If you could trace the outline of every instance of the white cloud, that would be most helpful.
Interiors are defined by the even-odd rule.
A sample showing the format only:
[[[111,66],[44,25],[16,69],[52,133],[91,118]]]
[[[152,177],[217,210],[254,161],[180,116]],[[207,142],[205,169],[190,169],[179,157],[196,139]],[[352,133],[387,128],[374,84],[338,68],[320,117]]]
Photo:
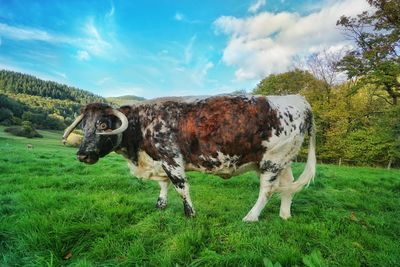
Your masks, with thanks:
[[[248,9],[248,11],[252,13],[256,13],[261,7],[265,6],[266,2],[266,0],[256,0]]]
[[[198,65],[191,69],[187,71],[187,73],[191,78],[191,79],[196,85],[201,86],[203,85],[209,71],[211,69],[215,66],[214,65],[211,61],[206,61],[202,62],[199,62]]]
[[[112,77],[107,76],[102,78],[96,82],[96,85],[103,85],[107,82],[113,79],[112,78]]]
[[[6,39],[10,39],[18,41],[40,41],[53,44],[66,44],[77,48],[83,51],[87,51],[84,53],[78,53],[78,57],[82,60],[88,60],[88,50],[92,54],[99,56],[105,56],[110,51],[112,47],[111,43],[105,40],[96,26],[93,18],[89,18],[85,25],[83,27],[84,37],[73,37],[47,32],[47,31],[35,28],[19,26],[12,26],[4,23],[0,23],[0,38]]]
[[[294,13],[285,12],[275,13],[264,12],[244,18],[239,18],[231,16],[224,16],[217,19],[214,24],[218,33],[226,34],[229,38],[228,44],[224,50],[222,61],[227,65],[236,67],[235,75],[238,80],[249,80],[262,78],[269,74],[286,71],[292,66],[294,57],[301,55],[306,55],[335,47],[342,47],[350,43],[344,37],[336,26],[336,22],[341,15],[349,15],[354,16],[370,8],[366,1],[362,0],[344,0],[337,2],[327,1],[325,6],[319,10],[304,16]]]
[[[175,20],[183,23],[192,24],[198,24],[203,22],[201,20],[191,19],[187,17],[187,16],[180,12],[176,12],[173,18]]]
[[[192,36],[187,46],[185,47],[184,52],[185,63],[188,64],[191,62],[193,54],[193,47],[194,43],[196,40],[196,35],[195,35],[193,36]]]
[[[185,18],[183,14],[179,12],[176,12],[174,18],[175,20],[180,21],[184,20],[184,18]]]
[[[113,2],[111,2],[111,6],[110,10],[106,13],[105,17],[108,18],[112,17],[114,15],[115,11],[115,7]]]
[[[45,31],[38,29],[27,27],[18,27],[12,26],[2,23],[0,23],[0,36],[6,38],[16,40],[33,40],[51,42],[63,42],[67,41],[64,37],[59,40],[52,35]]]
[[[67,79],[67,75],[65,73],[56,71],[53,71],[53,73],[59,76],[64,79]]]
[[[84,61],[88,61],[90,58],[90,56],[88,52],[84,50],[80,50],[76,53],[78,54],[76,55],[79,60]]]
[[[94,23],[94,19],[90,18],[85,25],[84,30],[87,35],[87,37],[84,41],[84,43],[87,49],[88,50],[93,54],[98,55],[102,55],[106,54],[107,51],[112,48],[112,45],[103,38],[99,32],[99,31]]]

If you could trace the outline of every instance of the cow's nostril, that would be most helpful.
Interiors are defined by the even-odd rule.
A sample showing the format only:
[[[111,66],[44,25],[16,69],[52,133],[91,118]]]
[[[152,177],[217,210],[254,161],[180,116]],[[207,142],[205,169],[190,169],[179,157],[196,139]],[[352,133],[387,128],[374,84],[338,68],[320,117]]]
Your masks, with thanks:
[[[80,154],[78,155],[77,156],[77,157],[79,161],[83,161],[87,159],[88,157],[88,155]]]

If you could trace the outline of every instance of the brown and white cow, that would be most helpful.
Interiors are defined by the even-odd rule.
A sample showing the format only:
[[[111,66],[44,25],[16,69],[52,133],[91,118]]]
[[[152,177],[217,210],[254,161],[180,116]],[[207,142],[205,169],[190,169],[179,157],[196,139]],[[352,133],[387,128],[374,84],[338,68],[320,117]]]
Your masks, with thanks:
[[[98,159],[113,151],[123,155],[126,159],[134,175],[138,177],[159,180],[161,189],[157,204],[157,208],[165,208],[167,203],[167,189],[170,181],[183,199],[184,211],[187,216],[194,216],[195,212],[189,193],[189,185],[184,171],[193,170],[216,174],[226,178],[251,170],[256,170],[260,175],[260,190],[258,200],[243,220],[248,221],[257,221],[260,214],[272,192],[280,192],[281,196],[280,216],[285,219],[290,218],[290,208],[293,194],[311,181],[315,174],[316,161],[315,154],[315,130],[310,106],[303,97],[298,95],[280,96],[240,96],[221,95],[210,97],[179,97],[163,98],[146,101],[134,106],[124,106],[116,110],[106,104],[98,103],[90,104],[83,108],[81,114],[65,132],[63,138],[66,139],[73,129],[82,121],[84,138],[76,155],[81,162],[91,164],[96,163]],[[305,169],[298,179],[294,181],[290,164],[299,151],[307,132],[310,137],[308,157]]]

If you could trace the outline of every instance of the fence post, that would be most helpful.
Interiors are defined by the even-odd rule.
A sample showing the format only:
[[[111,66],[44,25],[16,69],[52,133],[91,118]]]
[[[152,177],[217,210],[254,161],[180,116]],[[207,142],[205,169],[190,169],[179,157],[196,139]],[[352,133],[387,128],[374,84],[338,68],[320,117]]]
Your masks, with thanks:
[[[337,165],[341,166],[342,162],[342,158],[339,158],[339,164]]]
[[[387,167],[388,170],[391,168],[392,160],[393,159],[390,159],[388,164]]]

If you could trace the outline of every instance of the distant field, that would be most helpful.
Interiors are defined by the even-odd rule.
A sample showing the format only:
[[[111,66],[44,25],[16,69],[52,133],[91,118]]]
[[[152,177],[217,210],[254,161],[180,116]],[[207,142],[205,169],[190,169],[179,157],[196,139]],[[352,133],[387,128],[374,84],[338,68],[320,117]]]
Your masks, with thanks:
[[[61,146],[60,133],[41,131],[42,139],[29,139],[10,136],[0,128],[0,266],[237,266],[265,266],[268,260],[285,266],[400,266],[400,171],[370,168],[343,167],[320,165],[315,182],[295,196],[292,208],[293,219],[285,221],[279,218],[279,200],[277,194],[273,197],[262,214],[258,223],[244,223],[240,220],[251,208],[258,196],[258,179],[254,173],[250,173],[227,180],[199,173],[189,173],[192,198],[197,211],[197,218],[185,219],[181,202],[171,186],[168,207],[164,212],[154,209],[159,189],[156,182],[143,182],[131,177],[124,161],[120,156],[113,154],[101,160],[98,164],[89,166],[79,163],[75,158],[76,149]],[[303,165],[297,163],[294,167],[296,176],[302,171]],[[30,150],[26,147],[29,142],[35,147]]]

